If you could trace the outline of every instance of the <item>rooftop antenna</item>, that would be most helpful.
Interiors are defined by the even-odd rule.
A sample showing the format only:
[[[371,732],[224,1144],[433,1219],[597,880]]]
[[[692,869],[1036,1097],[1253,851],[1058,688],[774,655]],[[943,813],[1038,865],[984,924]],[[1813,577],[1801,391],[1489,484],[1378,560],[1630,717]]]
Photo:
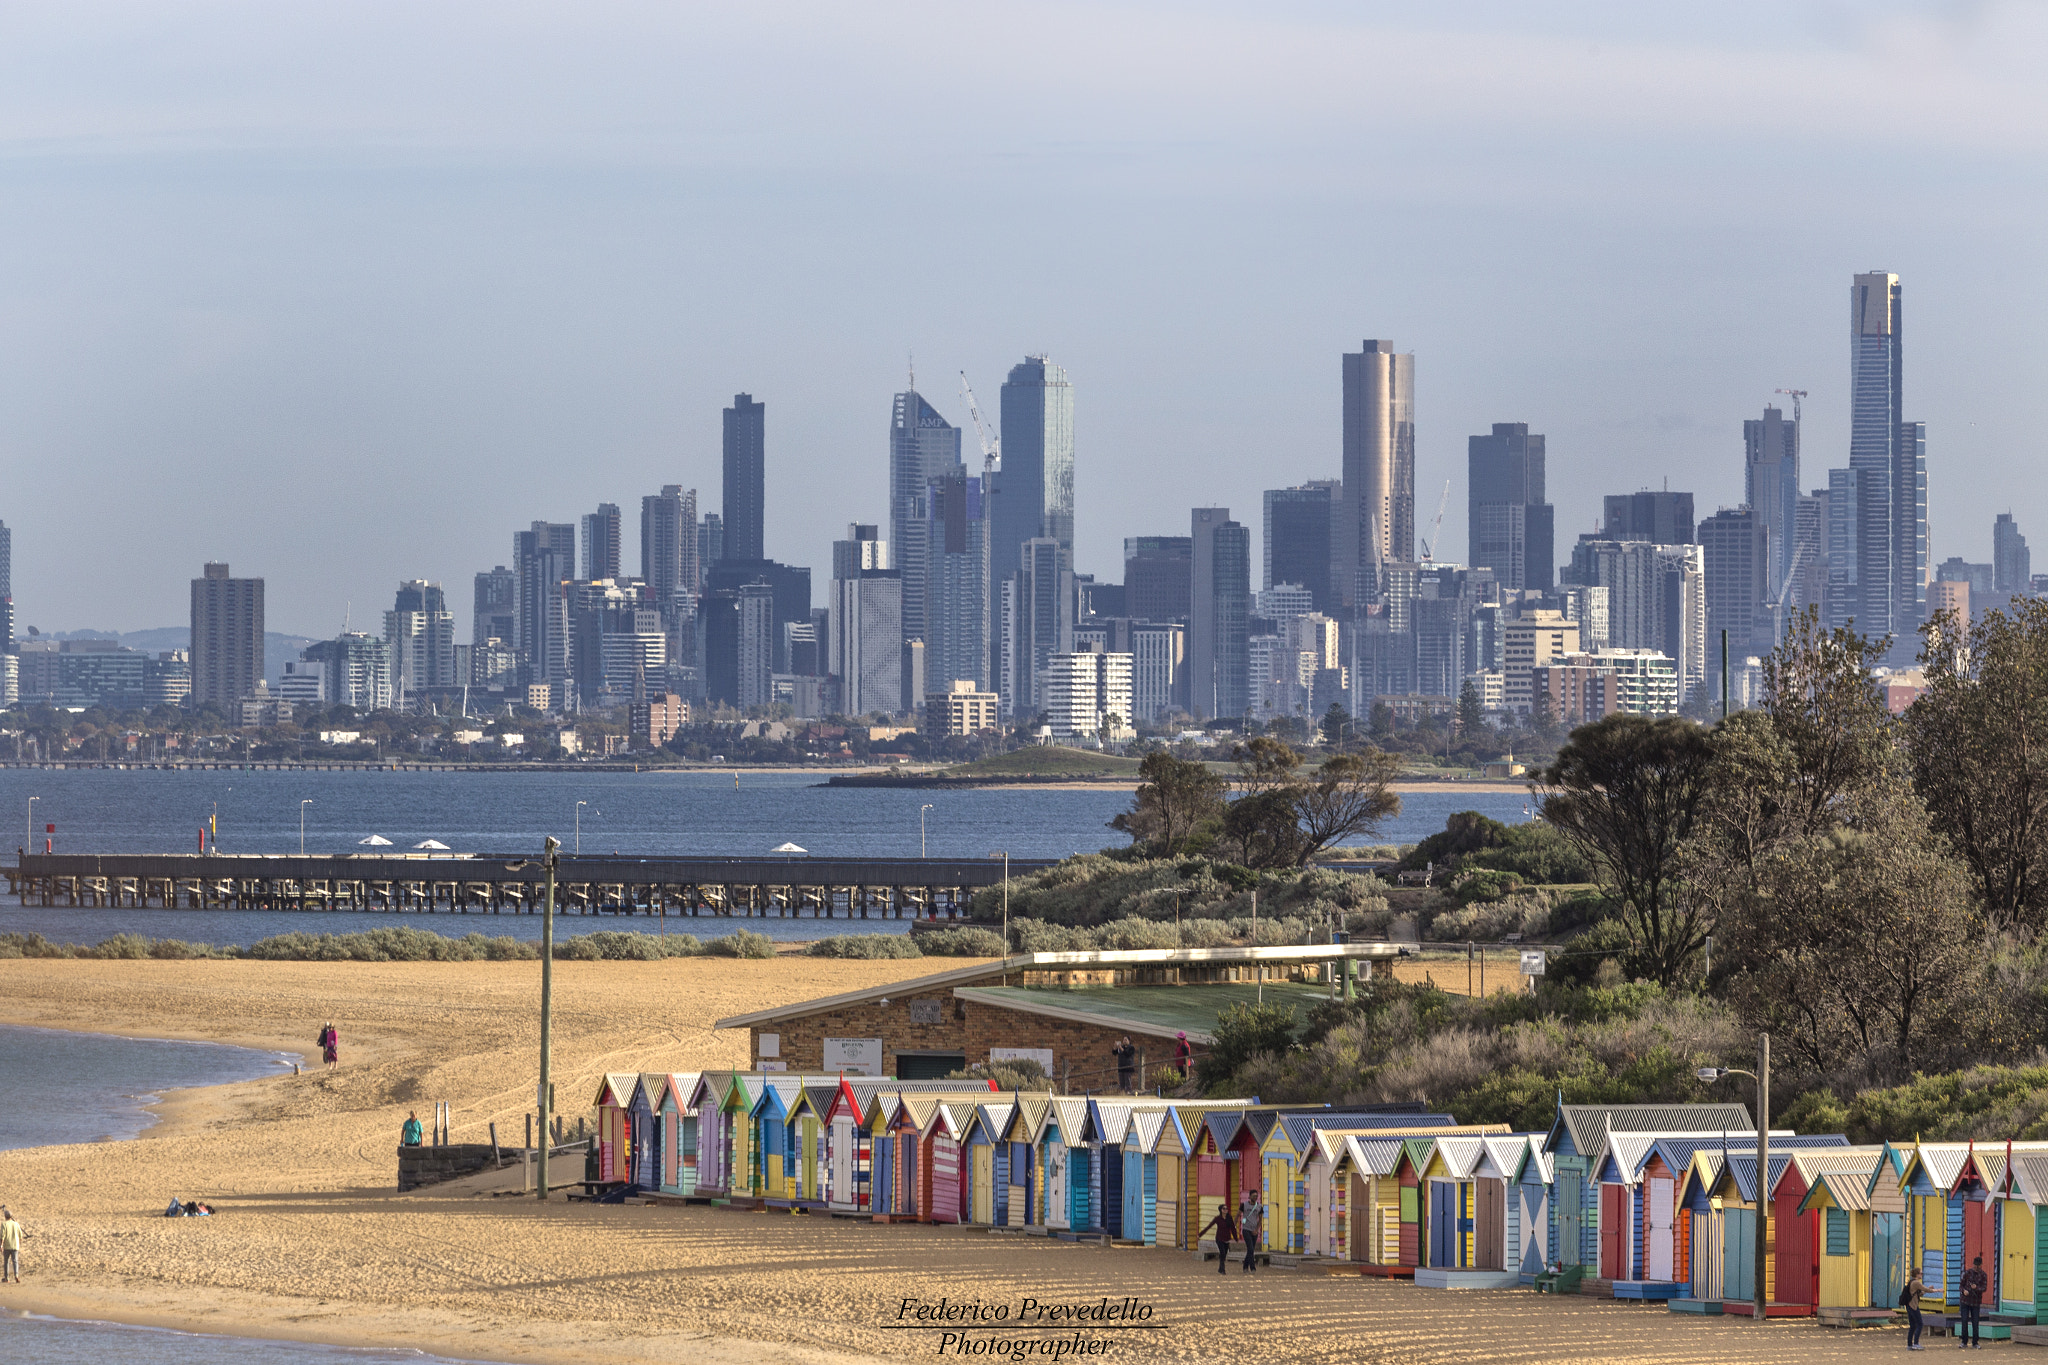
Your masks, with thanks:
[[[1780,388],[1773,391],[1778,394],[1790,395],[1793,401],[1795,425],[1801,422],[1801,399],[1808,395],[1808,391],[1796,389]]]
[[[915,376],[914,357],[914,352],[908,354],[908,387],[911,392],[916,392]]]

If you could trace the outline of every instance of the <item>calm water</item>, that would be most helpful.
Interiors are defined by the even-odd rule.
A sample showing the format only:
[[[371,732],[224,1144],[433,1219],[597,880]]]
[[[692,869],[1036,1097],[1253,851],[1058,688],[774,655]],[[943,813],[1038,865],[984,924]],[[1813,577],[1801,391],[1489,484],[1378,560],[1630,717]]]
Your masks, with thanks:
[[[789,840],[820,856],[916,856],[920,850],[919,808],[925,804],[925,839],[931,857],[979,857],[1006,847],[1015,857],[1057,857],[1121,844],[1106,822],[1130,804],[1129,791],[1080,789],[908,791],[822,787],[817,773],[728,773],[612,773],[206,772],[0,769],[0,850],[26,839],[31,796],[38,841],[53,822],[58,852],[173,852],[197,849],[197,831],[218,806],[220,846],[225,852],[288,853],[299,850],[299,802],[304,798],[307,852],[352,852],[372,833],[404,849],[431,837],[458,851],[534,851],[548,834],[575,848],[579,801],[584,851],[709,856],[758,856]],[[55,940],[91,943],[118,932],[235,945],[285,931],[344,932],[400,921],[457,935],[471,931],[538,939],[537,915],[395,916],[354,912],[241,912],[27,908],[0,903],[0,931],[35,931]],[[1402,815],[1387,823],[1377,842],[1413,842],[1441,829],[1450,813],[1471,808],[1508,823],[1523,820],[1526,801],[1519,793],[1447,791],[1404,795]],[[823,932],[901,932],[901,921],[731,920],[704,918],[669,925],[708,938],[738,924],[780,938],[809,939]],[[568,918],[561,932],[623,925],[616,916]],[[11,812],[17,835],[4,834]]]
[[[269,1362],[302,1365],[428,1365],[448,1358],[411,1351],[365,1349],[195,1334],[101,1322],[60,1320],[34,1315],[0,1313],[0,1360],[36,1362],[40,1365],[265,1365]]]
[[[233,1082],[278,1073],[290,1059],[278,1054],[209,1043],[145,1039],[0,1025],[0,1150],[137,1137],[155,1120],[143,1108],[169,1090]],[[196,1191],[166,1192],[165,1203],[173,1194],[192,1195]]]

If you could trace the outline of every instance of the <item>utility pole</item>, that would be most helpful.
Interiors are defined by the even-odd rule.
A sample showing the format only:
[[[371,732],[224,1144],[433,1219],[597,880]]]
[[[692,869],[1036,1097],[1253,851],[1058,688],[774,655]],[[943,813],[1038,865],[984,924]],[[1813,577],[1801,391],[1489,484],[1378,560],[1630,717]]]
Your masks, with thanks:
[[[545,1202],[550,1199],[549,1182],[550,1113],[552,1100],[551,1063],[552,954],[554,944],[553,923],[556,873],[559,841],[549,836],[544,843],[545,890],[543,930],[541,952],[542,993],[541,998],[541,1045],[538,1107],[541,1132],[541,1143],[538,1162],[538,1200]]]

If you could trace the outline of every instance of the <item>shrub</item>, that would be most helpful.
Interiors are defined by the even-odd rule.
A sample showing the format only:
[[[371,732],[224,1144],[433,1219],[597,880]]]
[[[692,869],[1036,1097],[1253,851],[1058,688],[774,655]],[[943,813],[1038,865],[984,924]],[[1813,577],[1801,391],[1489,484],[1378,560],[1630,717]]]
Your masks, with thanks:
[[[857,959],[909,959],[923,956],[920,945],[910,937],[884,934],[856,934],[830,937],[812,942],[805,951],[810,956]]]
[[[740,929],[720,938],[713,939],[703,944],[703,952],[713,955],[747,959],[768,959],[777,956],[773,940],[764,935],[751,931]]]
[[[1304,916],[1306,906],[1327,903],[1353,913],[1385,905],[1384,889],[1375,877],[1320,868],[1255,871],[1199,859],[1153,860],[1087,855],[1064,860],[1050,869],[1011,879],[1010,921],[1030,920],[1053,926],[1093,926],[1131,918],[1163,922],[1249,917],[1252,892],[1258,896],[1262,914]],[[970,912],[976,923],[987,924],[1001,920],[1003,890],[995,886],[976,893]]]
[[[1042,1066],[1033,1059],[1012,1059],[1003,1061],[980,1064],[948,1073],[944,1079],[985,1083],[992,1080],[999,1091],[1050,1091],[1053,1087]]]
[[[707,950],[694,935],[656,935],[630,931],[601,931],[569,938],[556,944],[555,955],[557,960],[659,961],[672,957],[697,955]]]
[[[994,930],[972,926],[959,926],[925,932],[917,935],[913,941],[922,954],[928,956],[983,957],[1000,957],[1006,955],[1002,936]]]
[[[1287,1005],[1239,1003],[1228,1007],[1219,1015],[1212,1045],[1195,1063],[1203,1088],[1211,1090],[1228,1083],[1245,1064],[1261,1054],[1283,1054],[1292,1046],[1295,1024],[1293,1007]]]

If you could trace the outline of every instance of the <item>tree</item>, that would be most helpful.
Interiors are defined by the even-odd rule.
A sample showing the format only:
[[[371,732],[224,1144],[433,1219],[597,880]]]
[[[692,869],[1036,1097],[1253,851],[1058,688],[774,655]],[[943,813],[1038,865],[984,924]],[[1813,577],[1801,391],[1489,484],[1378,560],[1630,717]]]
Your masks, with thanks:
[[[1562,729],[1554,702],[1548,690],[1544,689],[1534,694],[1528,722],[1530,730],[1544,743],[1556,743],[1562,736]]]
[[[1333,749],[1341,748],[1348,734],[1354,729],[1352,718],[1341,704],[1333,702],[1319,723],[1323,743]]]
[[[1968,868],[1976,900],[1989,927],[2039,932],[2048,924],[2048,603],[2016,598],[2008,609],[1988,611],[1967,629],[1949,616],[1924,626],[1921,655],[1928,687],[1904,716],[1906,743],[1916,788],[1927,803],[1934,828],[1947,837]]]
[[[1457,730],[1460,737],[1468,741],[1486,731],[1487,725],[1484,707],[1475,683],[1468,677],[1464,683],[1458,700],[1456,716]]]
[[[1638,971],[1663,985],[1673,986],[1713,925],[1699,901],[1683,894],[1679,860],[1707,790],[1713,750],[1706,732],[1688,720],[1617,714],[1575,731],[1540,778],[1544,817],[1574,843],[1616,891]]]
[[[1221,818],[1226,780],[1199,761],[1183,760],[1163,751],[1146,755],[1140,766],[1141,781],[1130,810],[1119,814],[1108,824],[1159,856],[1178,856],[1202,824]]]
[[[1369,712],[1369,728],[1374,735],[1384,737],[1392,734],[1396,727],[1396,718],[1393,709],[1384,702],[1375,700]]]
[[[1877,686],[1871,666],[1889,650],[1890,638],[1873,641],[1846,628],[1822,629],[1815,607],[1795,613],[1779,646],[1763,662],[1764,709],[1770,713],[1778,736],[1789,747],[1792,761],[1785,801],[1788,816],[1809,834],[1843,822],[1843,804],[1860,788],[1878,779],[1894,760],[1894,724]]]
[[[1315,781],[1298,789],[1294,801],[1301,838],[1294,862],[1302,866],[1324,848],[1345,838],[1377,835],[1381,822],[1399,814],[1402,801],[1391,785],[1400,772],[1400,759],[1380,749],[1331,756],[1315,771]]]

